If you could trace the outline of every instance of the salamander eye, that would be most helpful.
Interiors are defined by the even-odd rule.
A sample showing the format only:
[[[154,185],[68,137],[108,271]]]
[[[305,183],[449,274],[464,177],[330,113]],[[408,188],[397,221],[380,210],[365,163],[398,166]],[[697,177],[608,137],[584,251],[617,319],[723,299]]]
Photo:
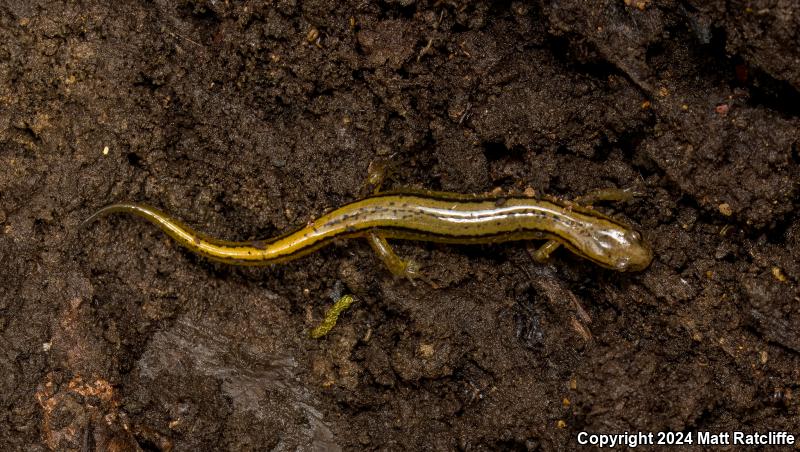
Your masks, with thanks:
[[[636,231],[628,231],[625,235],[628,240],[632,242],[640,242],[642,239],[641,234]]]

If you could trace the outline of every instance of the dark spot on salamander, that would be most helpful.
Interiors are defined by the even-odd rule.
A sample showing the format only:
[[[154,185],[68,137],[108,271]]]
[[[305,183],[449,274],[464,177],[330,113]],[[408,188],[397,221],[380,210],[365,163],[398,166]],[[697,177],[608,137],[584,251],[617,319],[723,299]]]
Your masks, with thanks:
[[[267,248],[267,244],[263,241],[262,240],[258,240],[256,241],[252,241],[251,244],[252,247],[260,250],[264,250]]]
[[[201,243],[201,240],[196,236],[192,236],[193,241],[195,245],[199,247]]]
[[[346,227],[345,230],[347,233],[351,233],[356,231],[356,228],[354,226],[350,225]]]
[[[495,205],[498,207],[505,205],[508,200],[505,198],[497,198],[495,201]]]

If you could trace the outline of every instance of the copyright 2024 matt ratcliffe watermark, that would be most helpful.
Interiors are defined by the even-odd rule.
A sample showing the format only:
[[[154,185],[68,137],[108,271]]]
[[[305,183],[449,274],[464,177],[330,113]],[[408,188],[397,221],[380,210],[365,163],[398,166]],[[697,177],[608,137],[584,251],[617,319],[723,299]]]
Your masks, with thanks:
[[[735,431],[725,432],[710,432],[706,431],[686,432],[655,432],[594,433],[582,431],[577,434],[577,444],[582,445],[589,445],[601,448],[635,448],[639,446],[651,446],[655,445],[672,446],[708,445],[757,446],[794,446],[798,439],[796,434],[784,431],[752,432]]]

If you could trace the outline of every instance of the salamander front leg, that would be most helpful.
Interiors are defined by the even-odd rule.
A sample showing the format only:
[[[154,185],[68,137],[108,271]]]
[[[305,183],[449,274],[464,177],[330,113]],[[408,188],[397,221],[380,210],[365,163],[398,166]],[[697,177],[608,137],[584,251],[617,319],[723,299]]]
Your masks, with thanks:
[[[378,160],[370,163],[368,169],[367,177],[361,189],[362,195],[363,196],[370,194],[377,194],[380,190],[384,181],[386,180],[390,172],[390,167],[388,162]]]
[[[539,263],[544,263],[548,261],[551,255],[560,245],[560,243],[554,240],[549,240],[534,251],[530,245],[528,248],[528,250],[533,260]]]
[[[412,260],[405,260],[399,257],[392,249],[384,237],[374,233],[370,233],[367,237],[372,248],[389,270],[393,274],[397,276],[406,276],[414,285],[414,279],[420,277],[419,266]]]

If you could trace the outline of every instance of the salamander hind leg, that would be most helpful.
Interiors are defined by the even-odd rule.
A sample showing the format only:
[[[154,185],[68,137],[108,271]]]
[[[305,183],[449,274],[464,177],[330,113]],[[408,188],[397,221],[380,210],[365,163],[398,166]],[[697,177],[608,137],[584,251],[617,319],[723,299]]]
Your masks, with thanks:
[[[413,280],[419,276],[419,266],[412,260],[405,260],[399,257],[392,249],[385,238],[375,233],[370,233],[367,237],[372,248],[391,273],[397,276],[406,276],[413,284]]]

